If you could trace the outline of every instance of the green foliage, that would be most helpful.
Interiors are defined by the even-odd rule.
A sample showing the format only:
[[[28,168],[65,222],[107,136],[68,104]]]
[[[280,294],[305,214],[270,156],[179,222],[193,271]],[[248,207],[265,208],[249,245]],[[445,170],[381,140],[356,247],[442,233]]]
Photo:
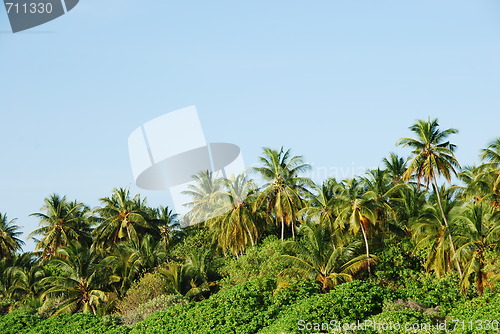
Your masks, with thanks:
[[[124,319],[128,319],[135,311],[139,306],[148,302],[166,293],[167,284],[157,276],[151,273],[147,273],[138,281],[133,284],[123,299],[117,302],[116,307],[119,313]],[[125,322],[129,323],[128,320]]]
[[[275,316],[275,309],[270,307],[272,303],[272,292],[275,288],[275,280],[262,280],[260,281],[243,283],[231,289],[217,293],[207,300],[197,303],[191,303],[187,305],[178,305],[157,313],[146,320],[137,324],[131,332],[135,334],[140,333],[196,333],[200,334],[255,333],[260,329],[269,324]]]
[[[286,282],[281,282],[278,287],[274,294],[274,302],[276,306],[282,307],[287,305],[291,305],[299,301],[320,293],[321,291],[320,287],[316,281],[306,280],[295,280],[290,283]]]
[[[177,295],[160,295],[138,306],[134,309],[123,314],[121,318],[125,325],[133,325],[148,318],[150,316],[157,312],[161,311],[178,304],[187,304],[187,300],[183,296]]]
[[[282,256],[285,254],[284,243],[275,236],[269,236],[260,244],[256,246],[248,248],[245,255],[229,260],[221,270],[227,277],[223,279],[221,283],[222,287],[231,287],[235,285],[254,280],[264,278],[277,278],[287,266]]]
[[[5,334],[15,334],[22,333],[28,328],[34,327],[37,323],[41,322],[41,318],[37,316],[33,315],[21,314],[17,314],[9,314],[0,316],[0,333]]]
[[[397,311],[389,311],[383,312],[372,317],[369,320],[373,322],[372,328],[374,333],[420,333],[427,329],[433,330],[434,321],[425,313],[414,310],[401,310]],[[418,324],[421,329],[406,331],[406,326],[413,326]],[[424,326],[421,324],[428,324],[428,327]]]
[[[416,256],[412,255],[413,246],[408,238],[404,238],[401,240],[395,237],[394,236],[386,240],[384,246],[377,252],[374,254],[379,258],[375,267],[375,275],[382,284],[391,288],[398,288],[403,283],[406,278],[414,276],[417,272],[422,272],[423,268],[421,264],[421,259]]]
[[[461,295],[458,281],[455,277],[448,276],[440,278],[436,278],[431,275],[422,275],[416,275],[405,280],[404,286],[395,293],[399,299],[415,301],[421,303],[428,308],[434,308],[438,306],[441,314],[445,315],[454,308],[456,303],[463,301],[465,297]]]
[[[480,332],[479,326],[483,326],[484,330],[488,325],[493,326],[497,326],[489,329],[500,329],[500,295],[498,290],[486,292],[483,296],[475,298],[458,305],[454,310],[449,313],[448,318],[448,322],[453,323],[454,320],[459,322],[457,328],[453,333],[458,333],[462,334]]]
[[[273,334],[285,332],[293,332],[297,330],[299,321],[314,323],[328,322],[334,320],[345,322],[351,322],[366,319],[370,316],[381,312],[383,304],[384,296],[388,291],[374,284],[361,281],[355,281],[339,285],[326,294],[314,295],[295,304],[288,308],[283,309],[274,323],[259,333],[265,334]]]

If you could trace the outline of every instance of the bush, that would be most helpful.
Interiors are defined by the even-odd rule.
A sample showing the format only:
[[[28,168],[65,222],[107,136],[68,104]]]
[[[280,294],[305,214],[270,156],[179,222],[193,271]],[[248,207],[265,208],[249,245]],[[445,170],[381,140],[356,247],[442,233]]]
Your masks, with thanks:
[[[74,314],[69,314],[57,315],[49,318],[37,323],[36,325],[21,333],[30,334],[68,334],[73,333],[88,334],[107,333],[111,331],[116,332],[116,328],[120,324],[117,318],[108,316],[104,317],[101,317],[90,314],[82,313],[78,313]],[[123,334],[128,329],[124,326],[120,326]]]
[[[285,254],[283,246],[283,242],[274,236],[269,236],[261,244],[248,248],[245,255],[240,256],[239,258],[228,261],[222,269],[223,274],[226,276],[220,283],[223,288],[230,288],[238,284],[258,279],[269,278],[277,278],[280,274],[287,266],[281,255]]]
[[[43,320],[39,317],[34,315],[16,313],[0,316],[0,333],[5,334],[14,334],[23,333],[25,330],[35,326],[37,324]]]
[[[438,307],[441,315],[446,315],[455,307],[456,303],[460,303],[466,299],[460,292],[458,279],[449,276],[440,278],[438,279],[431,275],[425,275],[423,274],[415,276],[410,279],[405,280],[404,284],[405,286],[399,289],[396,293],[398,299],[415,301],[421,303],[428,308],[434,308]]]
[[[457,306],[449,315],[447,320],[450,325],[458,325],[453,333],[472,333],[479,332],[498,331],[500,328],[500,294],[496,291],[488,291],[484,295],[465,302]],[[492,330],[486,330],[485,326],[493,326]],[[483,330],[479,329],[482,325]]]
[[[126,319],[141,305],[146,303],[166,293],[167,284],[162,280],[153,274],[151,273],[147,273],[138,281],[132,284],[131,288],[127,292],[124,298],[116,303],[116,308],[121,316]]]
[[[187,304],[187,300],[183,296],[177,295],[161,295],[145,303],[138,306],[138,307],[122,316],[122,319],[125,325],[133,325],[148,318],[150,316],[157,312],[161,311],[178,304]]]
[[[435,330],[434,325],[433,327],[434,322],[427,314],[419,311],[407,309],[408,310],[387,311],[371,317],[370,319],[374,325],[370,328],[372,333],[422,333],[423,329]],[[412,326],[417,324],[421,327],[412,331],[406,331],[406,324]],[[423,326],[422,324],[428,324]]]
[[[140,333],[195,333],[199,334],[254,333],[269,324],[276,314],[272,306],[272,293],[277,283],[273,280],[262,280],[242,284],[228,290],[220,292],[201,302],[184,305],[177,305],[153,315],[146,320],[137,324],[131,332],[135,334]]]
[[[306,330],[300,330],[299,325],[301,323],[315,323],[317,324],[326,323],[330,324],[331,321],[348,322],[354,322],[358,320],[363,320],[382,311],[384,296],[388,291],[372,283],[361,281],[355,281],[348,283],[342,284],[336,287],[326,294],[314,295],[295,304],[283,308],[275,322],[260,333],[265,334],[273,334],[285,332],[296,332],[298,329],[302,332],[312,332]]]

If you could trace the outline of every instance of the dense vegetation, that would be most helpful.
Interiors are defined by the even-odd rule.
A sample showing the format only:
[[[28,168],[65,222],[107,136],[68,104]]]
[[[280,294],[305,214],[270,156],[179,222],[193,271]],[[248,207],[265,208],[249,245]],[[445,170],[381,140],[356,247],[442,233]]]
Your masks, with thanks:
[[[303,176],[311,167],[299,156],[293,156],[289,150],[264,148],[259,165],[249,173],[226,181],[210,171],[195,175],[196,184],[189,189],[192,200],[189,213],[180,219],[167,207],[151,208],[140,195],[132,196],[126,188],[115,189],[96,209],[56,194],[47,197],[40,212],[32,214],[40,220],[40,227],[29,235],[36,240],[35,252],[22,253],[19,225],[0,213],[0,333],[270,333],[327,332],[358,321],[383,324],[425,324],[429,327],[404,329],[369,326],[364,332],[442,332],[442,325],[459,333],[471,333],[499,326],[500,316],[500,246],[500,137],[480,152],[480,165],[461,167],[454,154],[456,147],[448,139],[459,131],[455,129],[440,130],[437,120],[417,121],[410,129],[415,137],[399,139],[398,145],[410,148],[408,159],[391,154],[382,161],[382,166],[361,176],[343,180],[329,178],[319,185]],[[262,181],[259,186],[251,177]]]

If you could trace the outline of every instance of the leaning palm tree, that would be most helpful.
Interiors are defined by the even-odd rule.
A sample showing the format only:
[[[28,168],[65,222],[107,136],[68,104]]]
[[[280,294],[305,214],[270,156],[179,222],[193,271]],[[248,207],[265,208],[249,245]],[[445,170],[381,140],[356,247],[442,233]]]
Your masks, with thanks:
[[[31,232],[29,236],[41,235],[43,237],[37,243],[35,250],[41,250],[44,259],[50,259],[59,247],[67,245],[73,240],[77,240],[81,242],[90,240],[90,230],[92,223],[89,217],[89,208],[83,204],[76,201],[68,202],[65,196],[61,197],[57,194],[53,194],[44,200],[43,212],[30,214],[39,219],[41,227]]]
[[[486,262],[486,258],[485,254],[488,250],[497,251],[500,246],[500,215],[491,213],[482,201],[477,203],[471,203],[455,218],[461,226],[458,238],[461,246],[457,251],[458,257],[465,263],[464,268],[464,275],[462,281],[462,288],[465,292],[469,288],[471,281],[475,282],[476,289],[479,295],[482,295],[484,291],[484,285],[487,278],[487,273],[485,272]]]
[[[130,196],[129,190],[125,188],[113,189],[112,197],[105,197],[100,199],[103,205],[95,210],[98,214],[101,221],[94,231],[94,235],[97,243],[101,249],[105,249],[122,241],[134,240],[135,242],[139,242],[138,229],[148,230],[150,226],[144,217],[145,215],[144,201],[140,201],[140,195],[136,195],[133,199]]]
[[[445,227],[449,226],[441,201],[437,179],[442,176],[450,183],[452,175],[457,175],[456,169],[460,166],[454,154],[456,146],[445,140],[451,135],[458,133],[457,129],[452,128],[444,130],[440,130],[438,120],[429,118],[427,121],[423,120],[419,120],[413,125],[409,129],[415,133],[417,139],[411,138],[402,138],[398,141],[398,145],[413,148],[412,152],[413,156],[406,171],[403,175],[403,179],[407,181],[414,177],[419,185],[422,178],[427,188],[431,183],[437,196],[438,204]],[[449,235],[449,239],[453,257],[455,256],[455,247],[451,235]],[[462,270],[458,259],[455,259],[456,267],[459,274],[462,278]]]
[[[0,213],[0,259],[6,258],[11,260],[15,252],[22,250],[21,249],[24,244],[24,242],[18,238],[23,232],[19,232],[20,226],[14,225],[15,219],[9,221],[5,214]]]
[[[276,224],[281,226],[281,239],[284,240],[285,229],[285,225],[291,226],[292,236],[295,236],[295,226],[297,218],[297,214],[303,205],[303,201],[302,194],[308,193],[307,186],[312,186],[312,180],[299,176],[299,173],[307,171],[311,168],[309,164],[304,163],[302,156],[291,156],[291,152],[282,148],[279,151],[268,148],[263,148],[263,156],[259,158],[262,166],[253,168],[267,182],[263,187],[259,195],[254,202],[254,211],[257,211],[265,202],[269,214],[273,213],[276,218]]]
[[[61,247],[56,251],[56,256],[51,259],[51,263],[58,267],[61,273],[56,276],[49,276],[41,281],[47,286],[47,290],[42,294],[42,298],[47,302],[52,298],[60,299],[62,302],[57,306],[56,314],[63,313],[73,313],[79,311],[86,313],[90,313],[97,314],[99,306],[106,302],[107,296],[103,288],[107,282],[107,275],[102,271],[94,255],[88,248],[84,247],[76,241],[72,241],[69,245]]]
[[[299,232],[304,235],[302,241],[289,241],[284,245],[292,254],[283,255],[284,259],[290,263],[290,268],[281,273],[285,276],[309,277],[318,281],[321,285],[323,291],[327,292],[335,286],[345,282],[352,281],[355,274],[368,265],[368,262],[374,262],[374,257],[368,258],[364,255],[359,255],[359,247],[362,244],[358,242],[353,242],[343,246],[336,246],[329,237],[327,230],[321,225],[309,223],[300,225]]]

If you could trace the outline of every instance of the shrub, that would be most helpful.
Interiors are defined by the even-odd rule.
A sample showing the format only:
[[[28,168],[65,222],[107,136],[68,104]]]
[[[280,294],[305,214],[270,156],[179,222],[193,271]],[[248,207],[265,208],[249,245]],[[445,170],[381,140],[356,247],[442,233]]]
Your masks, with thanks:
[[[287,266],[281,255],[285,254],[283,246],[283,242],[274,236],[269,236],[261,244],[248,248],[245,255],[240,256],[239,258],[228,261],[222,269],[223,275],[228,276],[221,281],[222,288],[229,288],[238,284],[258,279],[269,278],[277,278],[279,275]]]
[[[410,279],[405,280],[404,287],[399,289],[396,293],[398,299],[415,301],[421,303],[428,308],[434,308],[439,307],[440,313],[444,316],[455,307],[454,305],[465,300],[465,297],[460,292],[458,279],[448,276],[440,278],[436,278],[431,275],[425,275],[423,274],[415,276]]]
[[[145,303],[138,306],[138,307],[122,316],[122,319],[125,325],[132,325],[144,320],[155,313],[161,311],[178,304],[187,304],[187,300],[183,296],[177,295],[161,295]]]
[[[74,314],[68,314],[58,315],[51,317],[39,322],[34,326],[28,328],[22,333],[29,334],[71,334],[73,333],[88,334],[107,333],[112,330],[116,333],[116,327],[120,326],[117,318],[108,316],[104,317],[101,317],[90,314],[82,313],[78,313]],[[121,334],[128,329],[124,326],[121,326]]]
[[[152,273],[147,273],[138,281],[132,284],[131,288],[127,292],[124,298],[116,303],[116,308],[121,316],[126,319],[141,305],[146,303],[162,295],[166,294],[166,283]]]
[[[195,333],[199,334],[254,333],[270,323],[275,315],[270,307],[272,303],[272,292],[276,286],[275,280],[262,280],[242,284],[228,290],[220,292],[212,296],[207,300],[196,303],[192,303],[185,305],[177,305],[155,314],[146,320],[137,324],[130,333],[141,333]]]
[[[500,330],[500,294],[496,291],[488,291],[483,296],[475,298],[458,305],[448,316],[448,321],[452,326],[457,325],[457,327],[453,333],[468,333],[496,331]],[[487,330],[486,326],[494,326],[488,330]]]
[[[342,284],[336,287],[327,294],[314,295],[295,304],[283,308],[275,322],[260,333],[265,334],[272,334],[286,332],[296,332],[299,328],[299,322],[308,323],[326,323],[330,324],[331,321],[348,322],[354,322],[358,320],[364,320],[370,316],[381,312],[384,299],[384,294],[388,292],[383,288],[372,283],[361,281],[354,281],[348,283]],[[306,330],[299,330],[302,332],[311,332]]]
[[[34,327],[38,323],[43,320],[39,317],[34,315],[15,313],[0,316],[0,333],[5,334],[15,334],[22,333],[28,328]]]

